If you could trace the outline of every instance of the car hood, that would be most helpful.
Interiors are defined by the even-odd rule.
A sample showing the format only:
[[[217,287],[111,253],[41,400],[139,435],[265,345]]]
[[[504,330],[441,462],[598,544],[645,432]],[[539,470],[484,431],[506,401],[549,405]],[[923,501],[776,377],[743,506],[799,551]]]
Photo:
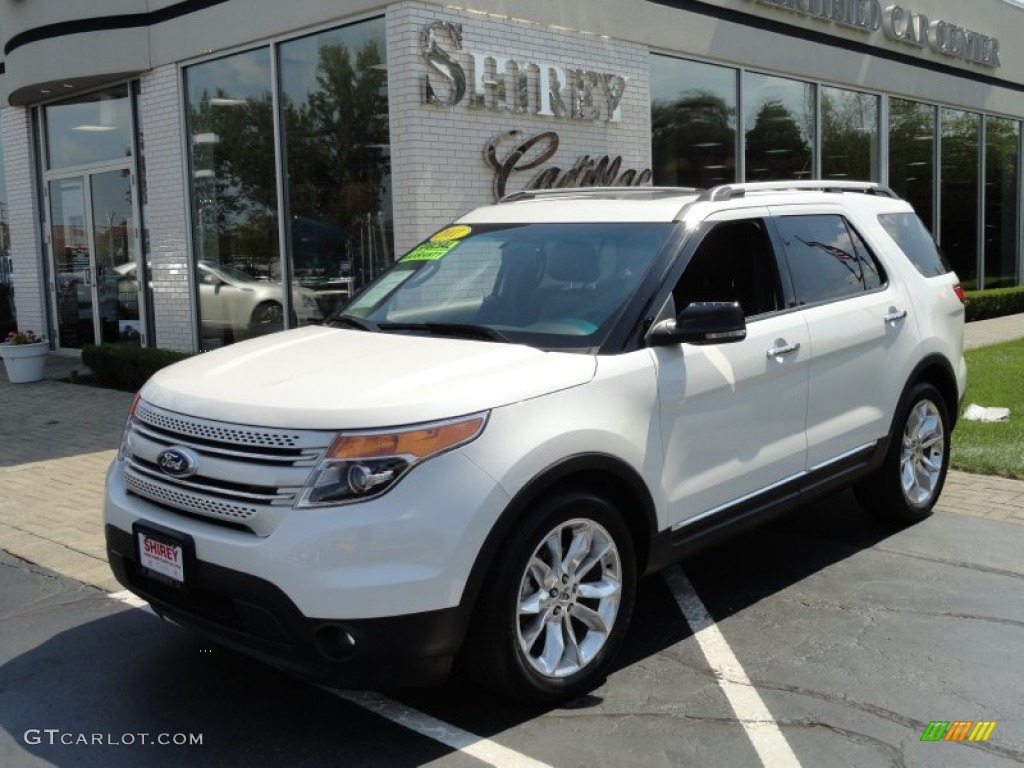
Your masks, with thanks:
[[[142,397],[151,404],[187,415],[243,424],[300,429],[355,429],[402,425],[457,416],[517,402],[586,383],[594,377],[597,358],[587,354],[547,352],[516,344],[380,333],[312,326],[270,335],[195,356],[157,372],[141,390]]]

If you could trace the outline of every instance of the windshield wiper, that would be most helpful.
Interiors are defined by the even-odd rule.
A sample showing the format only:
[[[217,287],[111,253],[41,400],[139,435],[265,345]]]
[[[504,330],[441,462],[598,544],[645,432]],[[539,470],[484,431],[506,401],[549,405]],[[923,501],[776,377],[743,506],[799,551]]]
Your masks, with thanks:
[[[398,322],[394,323],[381,323],[376,326],[380,331],[426,331],[435,335],[504,342],[511,342],[510,338],[504,334],[490,327],[470,324],[439,322],[407,323]]]
[[[367,331],[379,331],[378,325],[371,321],[349,314],[339,314],[326,323],[332,327],[347,326]]]

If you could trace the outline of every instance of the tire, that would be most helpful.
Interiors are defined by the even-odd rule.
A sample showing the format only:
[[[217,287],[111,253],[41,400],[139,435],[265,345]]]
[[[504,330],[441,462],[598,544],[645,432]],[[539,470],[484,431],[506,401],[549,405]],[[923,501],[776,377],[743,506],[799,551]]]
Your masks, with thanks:
[[[526,702],[554,702],[578,697],[602,683],[627,630],[635,601],[636,565],[631,533],[615,508],[602,497],[583,491],[566,491],[542,501],[532,514],[506,539],[479,600],[460,660],[484,686]]]
[[[257,305],[253,310],[250,320],[250,326],[255,330],[261,330],[280,329],[284,327],[283,318],[283,308],[280,303],[273,301],[266,301]]]
[[[941,393],[931,384],[921,381],[904,393],[894,421],[888,450],[880,468],[854,488],[859,503],[871,513],[886,521],[901,524],[918,522],[929,516],[942,491],[948,468],[950,449],[950,422],[946,403]]]

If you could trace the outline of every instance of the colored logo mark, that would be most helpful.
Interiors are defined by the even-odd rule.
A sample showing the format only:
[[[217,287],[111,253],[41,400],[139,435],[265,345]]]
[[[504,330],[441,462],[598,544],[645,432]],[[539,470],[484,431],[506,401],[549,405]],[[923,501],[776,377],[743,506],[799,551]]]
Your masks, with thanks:
[[[930,721],[920,740],[929,742],[944,741],[955,741],[959,742],[968,741],[976,742],[988,741],[998,721]]]

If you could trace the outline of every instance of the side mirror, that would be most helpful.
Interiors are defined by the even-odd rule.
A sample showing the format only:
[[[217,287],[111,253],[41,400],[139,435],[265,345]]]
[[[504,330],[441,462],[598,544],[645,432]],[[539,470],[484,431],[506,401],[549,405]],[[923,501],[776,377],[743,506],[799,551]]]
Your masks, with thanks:
[[[735,302],[693,302],[685,307],[674,320],[665,320],[653,326],[647,334],[647,341],[652,346],[662,346],[686,343],[701,345],[741,342],[746,336],[745,319],[740,305]]]

